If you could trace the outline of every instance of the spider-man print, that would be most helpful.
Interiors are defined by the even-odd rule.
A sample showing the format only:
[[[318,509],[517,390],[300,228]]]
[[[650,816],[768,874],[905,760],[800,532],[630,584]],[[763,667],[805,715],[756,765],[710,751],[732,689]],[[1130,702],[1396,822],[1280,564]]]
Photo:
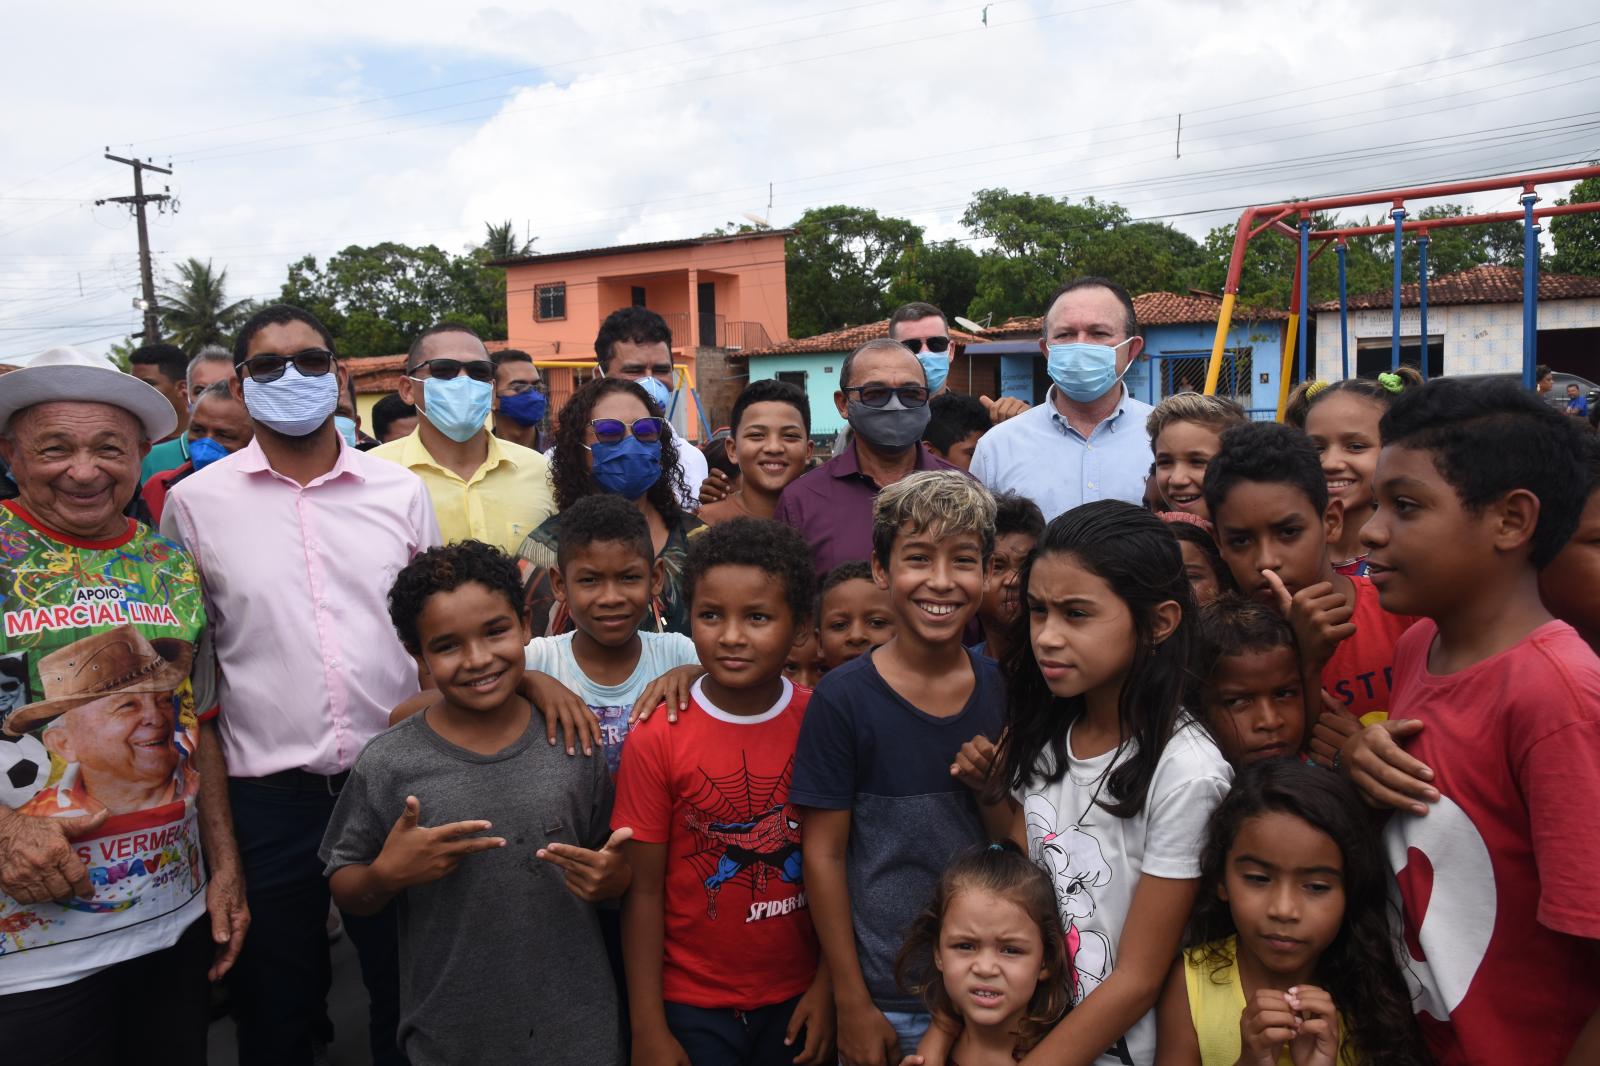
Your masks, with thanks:
[[[752,901],[767,894],[774,871],[780,884],[798,886],[802,878],[800,819],[797,811],[786,803],[792,767],[792,756],[776,778],[753,775],[745,762],[733,773],[715,779],[701,769],[701,788],[690,798],[683,815],[685,826],[697,836],[702,845],[689,855],[690,862],[696,866],[707,894],[707,915],[714,920],[718,917],[718,895],[731,880],[748,884]]]

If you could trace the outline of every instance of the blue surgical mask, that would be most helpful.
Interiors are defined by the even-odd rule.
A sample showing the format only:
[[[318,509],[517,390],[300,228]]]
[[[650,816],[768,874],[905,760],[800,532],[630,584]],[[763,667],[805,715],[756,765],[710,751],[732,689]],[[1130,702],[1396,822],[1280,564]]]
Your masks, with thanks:
[[[547,408],[548,398],[540,390],[530,388],[524,392],[500,397],[498,413],[525,427],[537,425],[544,418]]]
[[[337,374],[331,372],[309,377],[301,375],[298,367],[290,364],[276,381],[262,383],[245,374],[242,387],[245,404],[251,418],[279,434],[294,437],[307,436],[321,427],[336,410],[340,388]]]
[[[230,454],[227,449],[210,437],[189,441],[189,458],[194,470],[199,471],[217,460],[225,457]]]
[[[1121,375],[1116,372],[1117,349],[1131,342],[1131,337],[1115,346],[1089,343],[1052,344],[1048,346],[1047,371],[1053,383],[1072,400],[1082,403],[1092,402],[1104,396],[1120,379]]]
[[[951,360],[948,352],[940,353],[925,351],[918,353],[917,358],[925,371],[927,387],[930,395],[939,391],[946,382]]]
[[[336,415],[334,421],[338,432],[351,447],[357,446],[359,442],[357,425],[353,419],[340,415]]]
[[[660,408],[663,413],[667,412],[671,397],[671,390],[655,376],[646,376],[635,381]]]
[[[423,379],[423,403],[419,410],[441,433],[460,444],[473,438],[484,427],[494,399],[492,382],[477,381],[460,372],[455,377],[447,380],[432,378]]]
[[[618,443],[597,443],[588,447],[593,457],[592,476],[601,489],[631,501],[639,499],[660,479],[662,458],[660,443],[645,444],[630,434]]]

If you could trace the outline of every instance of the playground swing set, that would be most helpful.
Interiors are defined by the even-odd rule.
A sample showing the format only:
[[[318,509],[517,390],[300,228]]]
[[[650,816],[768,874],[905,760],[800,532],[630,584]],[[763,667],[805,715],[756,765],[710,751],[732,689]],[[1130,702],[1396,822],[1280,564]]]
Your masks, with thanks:
[[[1349,237],[1394,234],[1391,369],[1397,369],[1401,361],[1402,243],[1405,232],[1418,237],[1421,373],[1427,375],[1429,231],[1435,229],[1521,220],[1524,232],[1522,373],[1525,387],[1533,388],[1537,351],[1537,300],[1540,218],[1600,211],[1600,201],[1536,208],[1538,185],[1579,180],[1600,175],[1600,166],[1592,165],[1510,176],[1471,180],[1246,208],[1237,225],[1215,337],[1208,365],[1204,393],[1216,394],[1248,243],[1263,232],[1274,232],[1297,242],[1299,253],[1292,287],[1276,417],[1282,419],[1298,357],[1296,380],[1307,380],[1306,364],[1309,272],[1311,262],[1333,245],[1338,261],[1342,377],[1350,377],[1348,314],[1346,283],[1346,242]],[[1407,220],[1407,202],[1460,194],[1520,188],[1522,210],[1444,218]],[[1389,204],[1392,227],[1384,225],[1312,230],[1314,212]]]

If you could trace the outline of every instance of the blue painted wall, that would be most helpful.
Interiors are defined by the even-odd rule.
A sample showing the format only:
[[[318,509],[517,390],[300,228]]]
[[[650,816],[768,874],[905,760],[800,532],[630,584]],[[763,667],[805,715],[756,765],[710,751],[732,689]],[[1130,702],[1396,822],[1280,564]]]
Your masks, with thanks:
[[[1144,328],[1145,353],[1129,370],[1124,379],[1131,395],[1153,405],[1165,396],[1160,357],[1180,355],[1187,357],[1209,356],[1216,329],[1208,324],[1151,326]],[[1251,347],[1252,365],[1249,383],[1240,382],[1241,402],[1251,410],[1276,409],[1281,366],[1283,322],[1238,323],[1230,331],[1227,348]],[[1002,393],[1033,403],[1034,366],[1042,356],[1004,355],[1000,357]],[[1228,383],[1225,378],[1219,391],[1226,392]]]
[[[780,371],[788,372],[801,371],[806,373],[805,386],[811,410],[812,436],[835,435],[846,423],[837,413],[832,397],[838,386],[839,370],[848,352],[813,354],[789,354],[778,356],[753,356],[748,359],[750,381],[775,378]]]

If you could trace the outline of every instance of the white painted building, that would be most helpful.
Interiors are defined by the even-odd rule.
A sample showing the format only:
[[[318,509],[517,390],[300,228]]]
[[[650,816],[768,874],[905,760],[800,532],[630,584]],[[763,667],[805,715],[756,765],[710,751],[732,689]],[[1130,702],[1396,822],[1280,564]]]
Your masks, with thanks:
[[[1484,266],[1430,280],[1428,325],[1431,373],[1468,374],[1520,371],[1522,364],[1522,271],[1516,267]],[[1538,361],[1554,368],[1600,382],[1600,277],[1540,274],[1537,320]],[[1350,373],[1370,375],[1389,368],[1391,359],[1392,295],[1391,289],[1350,296],[1348,317]],[[1329,381],[1343,377],[1338,302],[1332,301],[1314,306],[1316,377]],[[1420,313],[1417,284],[1402,286],[1400,329],[1403,361],[1416,365],[1420,351]]]

